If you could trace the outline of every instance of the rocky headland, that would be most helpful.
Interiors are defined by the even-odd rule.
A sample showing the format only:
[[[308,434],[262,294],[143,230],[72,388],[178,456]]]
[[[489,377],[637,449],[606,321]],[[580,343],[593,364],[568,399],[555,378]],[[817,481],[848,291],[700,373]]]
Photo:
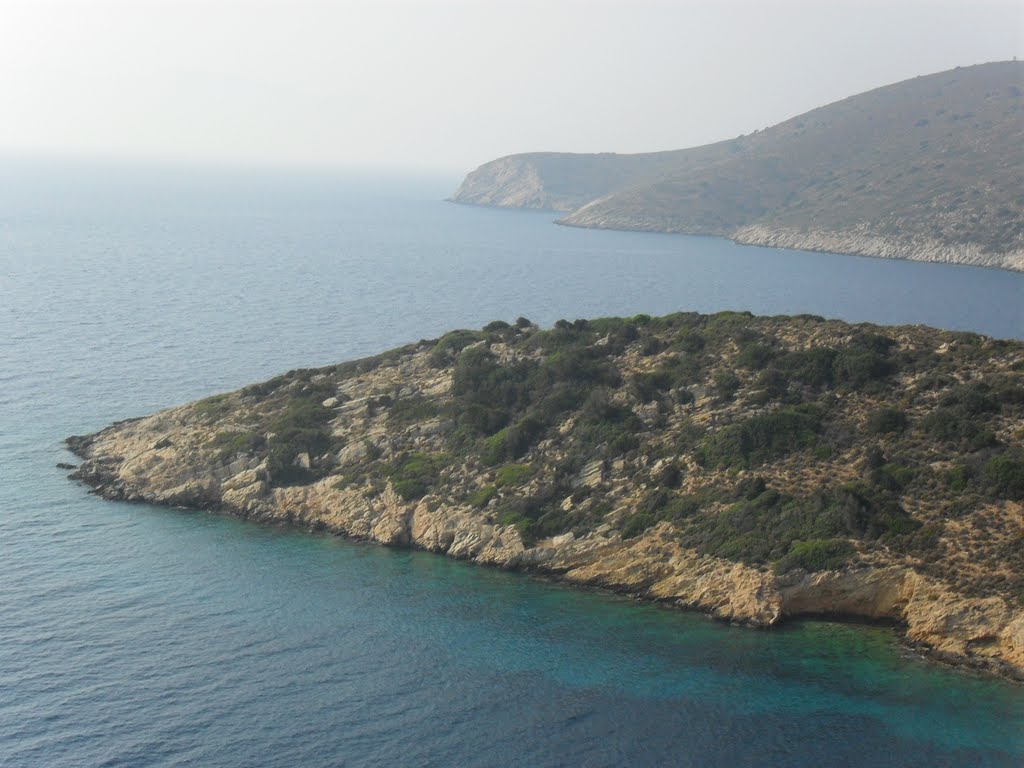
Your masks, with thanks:
[[[549,209],[567,214],[558,222],[570,226],[721,236],[746,244],[1024,270],[1024,70],[1024,62],[1013,61],[959,68],[890,85],[825,106],[751,134],[691,149],[628,155],[616,154],[526,153],[492,160],[470,173],[451,199],[457,202],[506,207]]]
[[[66,442],[83,461],[73,475],[107,498],[213,510],[259,521],[291,524],[396,546],[413,547],[497,567],[525,569],[709,613],[719,619],[766,628],[805,614],[883,620],[897,624],[909,642],[939,658],[1024,680],[1024,344],[925,328],[852,325],[811,316],[763,318],[744,313],[563,321],[544,331],[523,319],[419,342],[375,357],[319,369],[303,369],[233,392],[126,421]]]

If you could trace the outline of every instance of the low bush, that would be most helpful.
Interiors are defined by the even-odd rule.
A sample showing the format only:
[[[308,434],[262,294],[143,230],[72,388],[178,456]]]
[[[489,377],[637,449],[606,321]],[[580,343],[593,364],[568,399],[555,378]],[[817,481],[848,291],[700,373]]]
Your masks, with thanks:
[[[897,494],[901,494],[911,485],[921,472],[919,468],[903,462],[896,461],[884,463],[880,466],[873,469],[870,475],[872,484],[884,490]]]
[[[725,427],[705,440],[699,452],[699,458],[707,466],[723,468],[733,466],[754,466],[795,451],[813,446],[818,442],[822,419],[820,411],[807,407],[781,409],[750,417],[736,424]]]
[[[687,542],[702,552],[749,563],[767,563],[777,561],[788,555],[794,542],[846,538],[866,540],[891,539],[913,533],[921,527],[889,495],[861,484],[850,484],[827,490],[822,490],[803,498],[789,497],[769,488],[753,499],[742,499],[714,516],[696,519],[686,534]]]
[[[432,366],[440,368],[450,363],[464,349],[468,346],[484,339],[486,334],[470,330],[463,329],[450,332],[441,337],[435,345],[430,354],[429,361]]]
[[[432,418],[440,414],[440,408],[435,402],[428,400],[419,395],[398,399],[391,404],[388,413],[389,424],[398,426],[411,424]]]
[[[673,489],[679,487],[683,479],[683,472],[679,465],[673,461],[662,466],[652,477],[652,481],[656,486]]]
[[[642,403],[651,402],[659,398],[661,394],[671,389],[675,383],[675,378],[671,370],[662,368],[654,371],[639,373],[630,380],[630,389],[635,398]]]
[[[651,514],[644,512],[639,512],[632,515],[628,518],[621,531],[621,535],[622,539],[631,539],[641,534],[657,522]]]
[[[253,454],[263,449],[266,445],[266,437],[262,432],[246,431],[239,432],[220,432],[214,438],[211,444],[215,451],[217,458],[221,461],[230,461],[240,454]]]
[[[467,498],[467,502],[472,506],[480,508],[486,507],[493,498],[497,497],[497,488],[493,485],[487,485],[471,493]]]
[[[526,464],[508,464],[498,469],[495,478],[495,485],[499,488],[504,488],[518,486],[526,482],[533,474],[533,468]]]
[[[438,482],[440,473],[451,461],[450,455],[443,453],[430,453],[416,452],[400,458],[388,465],[383,473],[392,483],[396,492],[405,500],[413,500],[421,498]]]
[[[221,394],[202,399],[195,403],[193,407],[196,414],[209,421],[215,421],[227,413],[230,409],[230,405],[227,394]]]
[[[890,407],[884,407],[871,413],[868,417],[866,426],[868,431],[873,434],[881,434],[898,433],[905,430],[908,422],[905,412],[899,409]]]
[[[309,482],[321,474],[318,469],[302,467],[297,461],[300,454],[307,453],[311,460],[335,447],[332,435],[328,426],[333,415],[332,411],[314,400],[306,399],[290,400],[268,427],[269,437],[268,469],[272,484],[281,486]]]
[[[996,444],[995,434],[978,415],[973,415],[967,409],[957,406],[943,406],[935,409],[921,420],[921,426],[931,437],[944,442],[956,444],[970,450],[978,450]]]
[[[1014,500],[1024,500],[1024,452],[1007,452],[996,456],[988,460],[983,467],[982,476],[983,480],[992,493],[1002,498]]]
[[[777,352],[771,347],[758,342],[752,342],[742,346],[734,361],[738,366],[749,370],[762,370],[777,357]]]
[[[714,372],[712,379],[712,388],[719,400],[723,402],[732,400],[739,389],[741,385],[741,381],[732,370],[724,369],[720,369]]]
[[[848,541],[837,539],[815,539],[807,541],[794,541],[788,553],[774,564],[775,573],[783,574],[795,569],[799,568],[809,572],[837,569],[847,562],[854,550]]]

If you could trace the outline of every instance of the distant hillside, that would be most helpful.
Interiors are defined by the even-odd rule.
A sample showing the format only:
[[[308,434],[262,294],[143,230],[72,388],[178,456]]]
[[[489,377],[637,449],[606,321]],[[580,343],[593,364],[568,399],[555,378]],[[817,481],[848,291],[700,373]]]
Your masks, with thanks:
[[[824,106],[754,134],[691,149],[634,155],[546,153],[516,154],[487,163],[468,175],[452,199],[458,202],[511,207],[545,208],[569,213],[560,223],[574,226],[718,235],[744,243],[887,257],[975,264],[1024,271],[1024,62],[1000,62],[961,68],[897,83]]]

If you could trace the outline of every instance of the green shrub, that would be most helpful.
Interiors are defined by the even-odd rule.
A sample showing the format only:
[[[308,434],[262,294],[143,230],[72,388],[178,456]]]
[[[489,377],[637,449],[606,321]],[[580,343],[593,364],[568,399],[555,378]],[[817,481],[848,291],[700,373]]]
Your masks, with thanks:
[[[266,437],[262,432],[244,431],[240,432],[219,432],[210,443],[216,452],[219,461],[228,461],[240,454],[252,454],[264,448],[266,444]]]
[[[439,406],[434,402],[426,399],[419,395],[400,399],[391,404],[388,414],[388,422],[393,425],[406,425],[426,420],[437,416],[440,412]]]
[[[533,475],[533,468],[526,464],[509,464],[497,469],[495,483],[498,488],[503,488],[522,485],[525,482]]]
[[[622,539],[630,539],[639,535],[652,526],[656,522],[653,516],[648,513],[640,512],[630,516],[622,528],[621,535]]]
[[[525,547],[531,547],[540,537],[536,522],[543,512],[542,506],[535,499],[527,497],[513,497],[503,499],[499,502],[495,511],[497,524],[514,526],[520,536]]]
[[[451,461],[451,455],[443,453],[430,453],[416,452],[401,458],[387,466],[384,471],[385,476],[391,480],[395,490],[404,500],[415,500],[425,495],[438,481],[440,473]]]
[[[735,363],[740,367],[750,370],[763,370],[776,356],[776,351],[767,345],[755,342],[743,345],[735,359]]]
[[[799,568],[809,572],[837,569],[843,565],[854,551],[849,542],[839,539],[815,539],[807,541],[794,541],[786,555],[775,563],[774,569],[776,573],[783,574],[795,569]]]
[[[946,473],[946,481],[950,490],[960,492],[966,490],[974,475],[974,471],[969,465],[963,464],[958,464]]]
[[[471,493],[467,498],[467,502],[474,507],[482,508],[487,506],[489,502],[497,496],[497,488],[493,485],[487,485]]]
[[[749,501],[756,499],[768,489],[766,482],[762,476],[754,476],[752,477],[746,477],[739,482],[734,490],[734,495],[736,499],[745,499]]]
[[[835,383],[851,389],[860,389],[873,382],[883,379],[893,373],[895,369],[894,365],[882,355],[874,351],[860,348],[846,348],[839,351],[833,363],[833,378]]]
[[[683,472],[679,465],[675,462],[671,462],[666,464],[656,473],[652,477],[652,482],[659,487],[668,488],[678,488],[682,482],[683,476]]]
[[[639,373],[630,380],[630,387],[633,394],[639,402],[646,403],[656,400],[663,393],[672,388],[675,382],[675,378],[672,371],[663,368],[654,371]]]
[[[499,431],[485,439],[483,448],[480,455],[480,459],[482,463],[488,466],[493,466],[501,462],[506,456],[508,452],[506,446],[507,432],[507,428]]]
[[[982,476],[984,481],[992,493],[1002,498],[1014,500],[1024,500],[1024,453],[1012,453],[1008,452],[996,456],[988,460],[984,466]]]
[[[789,554],[793,542],[843,538],[855,538],[864,540],[891,539],[916,532],[921,527],[887,494],[861,484],[851,484],[820,491],[803,498],[788,497],[769,487],[754,499],[742,499],[717,515],[696,519],[685,535],[686,541],[701,552],[748,563],[767,563],[779,560]]]
[[[209,421],[215,421],[227,413],[230,409],[230,404],[228,401],[229,394],[221,394],[202,399],[195,403],[193,407],[196,414]]]
[[[776,361],[776,367],[790,380],[794,380],[809,386],[816,386],[820,387],[831,386],[834,380],[834,372],[833,367],[837,354],[836,350],[818,347],[810,350],[791,352],[784,355]]]
[[[998,413],[1000,409],[1000,402],[991,394],[991,387],[986,383],[980,382],[957,386],[943,396],[939,402],[942,407],[955,408],[962,414],[973,416]]]
[[[316,430],[325,428],[333,417],[332,411],[314,400],[304,399],[296,399],[288,402],[278,415],[269,425],[269,431],[279,433],[297,429],[304,430]]]
[[[429,361],[432,366],[438,368],[444,367],[468,346],[484,339],[486,335],[475,331],[462,329],[450,332],[441,337],[435,345],[430,354]]]
[[[744,466],[754,466],[803,448],[812,447],[819,439],[818,434],[821,427],[821,414],[815,410],[806,407],[794,408],[784,408],[750,417],[739,423],[725,427],[705,440],[698,455],[705,465],[715,467]]]
[[[333,415],[332,411],[314,400],[296,399],[290,401],[270,424],[268,430],[271,434],[269,439],[268,468],[272,484],[279,486],[309,482],[321,474],[318,470],[304,468],[296,463],[300,454],[307,453],[311,459],[330,450],[335,447],[332,435],[328,427]]]
[[[481,462],[488,466],[493,466],[507,459],[513,459],[522,456],[539,438],[544,432],[546,428],[542,422],[528,415],[514,424],[501,430],[485,439],[483,449],[480,455]]]
[[[716,395],[720,401],[727,401],[732,400],[741,385],[741,381],[732,370],[720,369],[713,374],[712,381],[712,386]]]
[[[872,483],[880,488],[894,493],[901,494],[911,485],[922,471],[918,468],[902,462],[892,462],[883,464],[872,471],[871,476]]]
[[[979,450],[995,443],[995,435],[981,420],[979,416],[973,415],[966,409],[958,406],[951,407],[938,407],[921,420],[921,426],[931,437],[945,442],[958,444],[972,450]]]
[[[904,431],[908,423],[907,415],[900,409],[888,407],[884,407],[871,413],[867,420],[867,430],[873,434],[881,434],[896,433]]]
[[[594,390],[581,410],[579,417],[572,435],[574,450],[582,454],[592,455],[598,447],[604,445],[608,456],[620,455],[639,447],[639,438],[636,433],[643,429],[643,424],[631,409],[611,402],[606,391]]]
[[[676,336],[671,345],[672,348],[688,355],[696,355],[703,351],[706,345],[706,340],[700,333],[693,331],[684,331]]]

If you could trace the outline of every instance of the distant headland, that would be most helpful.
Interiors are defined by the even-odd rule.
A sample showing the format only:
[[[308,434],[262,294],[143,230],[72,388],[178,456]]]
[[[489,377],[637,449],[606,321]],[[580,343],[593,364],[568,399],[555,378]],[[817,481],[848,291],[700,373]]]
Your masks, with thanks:
[[[980,64],[915,78],[835,102],[749,135],[689,149],[628,155],[538,152],[512,155],[488,162],[469,174],[450,200],[460,203],[552,210],[567,213],[558,223],[572,226],[721,236],[746,244],[1024,270],[1024,61]]]

